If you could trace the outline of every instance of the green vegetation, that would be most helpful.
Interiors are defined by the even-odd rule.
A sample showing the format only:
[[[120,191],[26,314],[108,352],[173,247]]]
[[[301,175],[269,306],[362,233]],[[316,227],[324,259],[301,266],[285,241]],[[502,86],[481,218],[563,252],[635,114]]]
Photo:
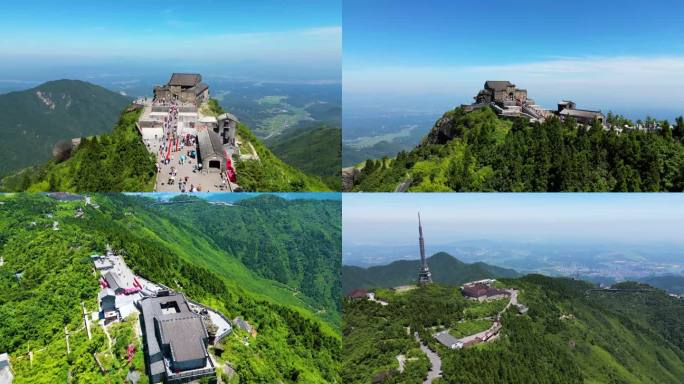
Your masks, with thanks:
[[[280,135],[271,143],[266,141],[270,148],[277,156],[285,162],[307,173],[321,177],[332,190],[340,191],[341,187],[340,171],[341,157],[341,129],[322,126],[317,128],[307,129],[294,129]]]
[[[643,278],[639,280],[639,281],[658,288],[662,289],[671,293],[680,294],[684,294],[684,276],[676,275],[664,275],[660,276],[655,276]]]
[[[499,340],[459,350],[445,348],[429,335],[446,327],[456,336],[485,328],[484,322],[467,321],[459,323],[466,313],[490,314],[500,309],[498,302],[479,303],[463,300],[456,288],[436,284],[399,294],[388,290],[377,290],[376,295],[390,303],[386,307],[364,300],[344,300],[343,307],[344,358],[342,372],[343,382],[367,383],[379,373],[398,367],[390,360],[400,351],[418,346],[412,334],[415,330],[442,359],[443,382],[454,383],[635,383],[684,383],[684,302],[648,286],[626,283],[614,286],[626,291],[612,292],[594,289],[590,283],[569,279],[530,275],[519,279],[501,279],[502,284],[519,290],[519,301],[530,308],[524,317],[508,310],[502,317],[503,328]],[[387,383],[421,383],[428,367],[419,367],[412,373],[393,373]],[[385,329],[394,330],[389,338],[385,333]],[[402,327],[411,327],[409,334]]]
[[[345,299],[343,303],[343,345],[342,378],[344,383],[369,383],[372,378],[388,374],[391,379],[381,382],[396,383],[422,383],[429,369],[429,364],[424,354],[418,350],[419,345],[413,334],[418,332],[422,340],[434,348],[432,333],[442,329],[458,329],[465,310],[479,307],[483,304],[465,299],[456,287],[438,284],[433,284],[401,293],[385,289],[376,290],[377,297],[388,302],[387,307],[365,300],[355,300]],[[395,356],[408,352],[421,357],[415,366],[407,366],[404,374],[393,371],[399,367]],[[496,312],[486,314],[491,316]]]
[[[411,180],[410,191],[684,191],[684,120],[678,119],[674,129],[664,129],[658,132],[627,131],[620,134],[614,131],[606,131],[597,123],[587,129],[570,120],[563,123],[553,117],[542,123],[530,123],[522,119],[511,121],[499,119],[490,108],[468,112],[459,108],[446,113],[418,147],[409,152],[400,152],[393,161],[368,160],[355,182],[354,191],[394,191],[399,184],[407,180]],[[618,117],[611,116],[611,120],[620,121]]]
[[[477,319],[473,320],[465,320],[456,324],[449,329],[449,334],[457,338],[460,338],[478,333],[489,329],[492,324],[492,321],[484,319]],[[498,301],[504,301],[503,299]]]
[[[99,383],[122,382],[129,368],[122,358],[121,347],[137,340],[130,340],[135,333],[125,324],[109,330],[113,340],[111,353],[105,336],[96,329],[92,340],[88,340],[82,327],[81,301],[90,312],[96,309],[98,283],[88,256],[94,251],[102,251],[107,243],[122,254],[135,273],[185,293],[189,297],[219,310],[230,318],[242,315],[259,333],[245,345],[240,330],[223,340],[221,355],[236,371],[232,382],[339,383],[339,360],[340,337],[334,326],[321,320],[311,309],[315,301],[281,283],[263,278],[252,272],[227,250],[222,249],[208,236],[188,222],[183,223],[153,206],[148,198],[114,194],[93,196],[101,209],[86,207],[83,219],[74,218],[74,209],[83,202],[58,202],[37,193],[0,196],[0,256],[5,262],[0,268],[0,351],[9,351],[19,382],[43,383],[64,382],[70,377],[73,383]],[[101,375],[92,353],[97,353],[109,373]],[[66,353],[64,326],[71,332],[71,354]],[[277,242],[289,234],[272,232],[271,241]],[[273,206],[269,213],[274,216],[286,214]],[[244,232],[251,235],[263,229],[258,225]],[[138,369],[142,363],[137,353],[132,365]],[[60,222],[58,232],[52,229],[52,220]],[[28,361],[28,351],[33,351],[33,364]],[[236,222],[244,226],[254,225]]]
[[[245,125],[240,123],[237,134],[242,144],[242,152],[249,151],[252,146],[259,160],[245,160],[236,162],[236,168],[238,175],[238,183],[245,191],[277,191],[281,192],[298,191],[332,191],[329,187],[317,177],[308,175],[301,171],[286,164],[272,153]],[[216,100],[212,99],[209,104],[212,113],[218,115],[224,112]]]
[[[23,168],[50,161],[53,147],[58,141],[101,134],[109,131],[123,108],[130,103],[130,98],[86,82],[73,80],[60,80],[48,82],[27,90],[0,95],[0,132],[3,132],[3,139],[0,143],[0,151],[4,160],[0,164],[0,177]]]
[[[338,323],[340,289],[339,272],[341,241],[341,205],[339,201],[325,200],[297,200],[287,201],[275,196],[265,195],[251,199],[239,201],[233,206],[213,205],[199,199],[182,196],[176,197],[173,201],[196,201],[192,204],[160,205],[153,208],[170,219],[173,226],[185,225],[199,229],[220,248],[262,277],[279,282],[295,289],[315,303],[314,310],[325,311]],[[229,265],[216,264],[215,270],[220,274],[232,269]],[[155,229],[158,224],[151,222],[145,224],[146,228]],[[214,257],[206,257],[209,261],[219,263]]]
[[[153,189],[155,172],[155,159],[142,142],[135,125],[141,111],[130,108],[122,113],[112,133],[82,139],[78,147],[67,160],[60,162],[52,160],[41,166],[29,168],[3,179],[0,184],[0,190],[9,191],[87,191],[91,192],[130,191],[147,191]]]
[[[420,260],[399,260],[383,266],[374,266],[366,269],[354,266],[342,266],[342,292],[347,293],[355,289],[380,287],[389,288],[416,283],[417,275],[420,265]],[[447,253],[440,252],[428,258],[432,274],[433,281],[453,285],[458,285],[465,282],[489,278],[512,277],[520,276],[516,271],[486,264],[481,262],[469,264],[460,261]]]

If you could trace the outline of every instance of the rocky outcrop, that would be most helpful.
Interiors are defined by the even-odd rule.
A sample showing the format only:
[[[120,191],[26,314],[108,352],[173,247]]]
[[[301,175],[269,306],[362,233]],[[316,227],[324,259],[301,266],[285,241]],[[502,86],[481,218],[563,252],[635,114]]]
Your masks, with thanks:
[[[348,167],[342,169],[342,192],[348,192],[352,190],[356,176],[360,173],[359,169],[355,167]]]

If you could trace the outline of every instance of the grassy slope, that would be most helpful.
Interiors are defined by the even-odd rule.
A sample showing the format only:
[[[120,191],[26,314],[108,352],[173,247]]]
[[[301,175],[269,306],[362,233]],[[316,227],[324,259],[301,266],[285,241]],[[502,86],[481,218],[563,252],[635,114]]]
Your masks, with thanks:
[[[250,153],[249,144],[253,146],[260,160],[252,160],[238,161],[236,165],[238,176],[237,182],[244,190],[259,192],[267,191],[280,192],[299,191],[326,192],[332,190],[322,181],[316,177],[308,175],[298,169],[286,164],[275,155],[243,124],[238,124],[238,130],[237,135],[242,144],[241,150],[246,153]],[[217,116],[224,112],[216,100],[212,99],[209,104],[209,113]]]
[[[98,136],[98,147],[80,145],[69,159],[57,164],[53,159],[44,165],[25,169],[0,181],[0,190],[37,192],[46,191],[68,191],[73,192],[82,190],[91,192],[102,191],[151,191],[154,186],[154,157],[150,155],[142,142],[135,126],[141,110],[122,113],[112,133]],[[137,152],[135,159],[129,158],[131,151]],[[85,189],[81,185],[89,185]]]
[[[271,150],[283,161],[307,173],[316,175],[322,178],[335,190],[340,190],[341,134],[341,129],[322,126],[311,129],[292,130],[277,137],[272,143],[267,142]]]
[[[325,183],[318,178],[307,174],[285,163],[275,155],[258,139],[252,134],[246,126],[238,124],[238,135],[243,143],[243,147],[251,143],[259,157],[259,161],[251,160],[241,161],[237,163],[236,169],[238,173],[238,182],[243,189],[250,191],[277,191],[281,192],[296,191],[326,192],[332,190]]]
[[[335,311],[330,311],[330,306],[325,303],[320,303],[283,283],[260,277],[254,272],[246,268],[237,255],[226,249],[221,249],[205,230],[199,229],[202,221],[201,217],[196,217],[196,220],[188,218],[195,214],[185,211],[185,215],[176,215],[156,209],[151,209],[137,204],[126,210],[131,214],[125,218],[129,229],[133,229],[147,237],[158,239],[173,248],[176,253],[189,262],[207,267],[226,280],[226,284],[236,288],[235,282],[239,282],[239,286],[258,295],[263,299],[303,309],[303,314],[322,313],[322,317],[336,327],[339,323],[339,314]],[[244,226],[246,234],[259,227],[258,223],[244,221],[228,210],[222,211],[218,206],[213,215],[223,215],[226,222],[234,222],[234,231],[242,232]],[[271,236],[285,237],[296,236],[273,231]],[[270,238],[270,241],[280,243],[289,239]],[[264,247],[269,245],[264,243]]]
[[[107,132],[115,122],[120,111],[130,102],[130,98],[89,83],[73,80],[59,80],[45,83],[31,89],[0,95],[0,130],[5,135],[0,144],[0,153],[3,153],[3,161],[0,165],[0,175],[43,162],[48,161],[51,157],[52,146],[59,140],[70,140],[75,137],[89,136]],[[39,98],[38,91],[44,97],[49,98],[54,104],[50,107]]]
[[[261,276],[288,285],[298,293],[316,301],[315,307],[321,314],[330,311],[338,319],[340,287],[341,212],[341,204],[337,201],[298,200],[288,201],[272,195],[265,195],[238,203],[233,206],[217,206],[197,199],[191,204],[155,206],[155,210],[161,211],[175,223],[183,223],[191,227],[198,228],[220,248]],[[251,228],[261,228],[257,233]]]

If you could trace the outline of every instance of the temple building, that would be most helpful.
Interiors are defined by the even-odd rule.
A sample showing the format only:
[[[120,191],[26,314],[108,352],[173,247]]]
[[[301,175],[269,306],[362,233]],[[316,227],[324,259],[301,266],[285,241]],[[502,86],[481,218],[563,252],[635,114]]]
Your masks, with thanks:
[[[590,125],[597,119],[603,126],[606,117],[599,111],[585,110],[576,108],[576,102],[565,100],[558,103],[558,108],[556,113],[563,122],[567,119],[571,117],[581,124]]]
[[[494,81],[490,80],[485,82],[484,87],[474,98],[475,98],[477,104],[490,103],[496,103],[516,105],[516,102],[522,103],[527,101],[527,90],[516,88],[516,85],[508,81]]]
[[[154,97],[155,101],[159,101],[163,100],[167,102],[173,100],[179,101],[185,103],[189,103],[198,106],[209,99],[209,94],[208,85],[202,82],[202,78],[200,74],[182,73],[173,73],[169,81],[166,85],[158,86],[154,87]]]
[[[475,102],[472,104],[462,106],[466,111],[470,111],[490,106],[498,116],[509,118],[516,118],[521,117],[533,121],[542,121],[553,114],[536,104],[533,99],[528,98],[526,89],[520,89],[514,84],[509,81],[501,81],[487,80],[482,88],[474,98]]]
[[[216,383],[216,374],[215,369],[207,349],[209,336],[201,316],[192,311],[183,295],[161,290],[156,297],[146,297],[138,303],[141,313],[140,317],[148,374],[152,384],[161,383],[172,384],[192,382],[206,378],[212,383]]]

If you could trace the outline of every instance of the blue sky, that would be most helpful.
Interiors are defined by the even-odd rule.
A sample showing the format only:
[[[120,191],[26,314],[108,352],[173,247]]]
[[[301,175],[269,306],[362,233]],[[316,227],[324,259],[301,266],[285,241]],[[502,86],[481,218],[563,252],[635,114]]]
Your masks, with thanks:
[[[291,1],[221,1],[217,0],[169,1],[88,1],[80,0],[65,2],[27,0],[3,3],[0,27],[0,54],[5,80],[11,80],[10,68],[36,67],[96,64],[152,67],[170,63],[207,65],[212,64],[214,68],[246,63],[276,70],[283,67],[300,68],[303,77],[307,76],[306,68],[317,68],[316,74],[322,73],[321,68],[326,68],[328,76],[339,79],[341,52],[341,2],[337,0],[321,2],[312,0]]]
[[[343,9],[344,92],[352,106],[356,98],[366,101],[381,97],[416,99],[414,95],[441,95],[453,105],[468,102],[487,79],[507,79],[528,90],[531,97],[549,108],[560,98],[574,98],[580,105],[608,110],[623,106],[627,109],[648,108],[662,110],[681,109],[684,99],[684,44],[683,1],[627,1],[613,2],[591,1],[556,2],[535,0],[521,2],[499,1],[476,2],[433,0],[429,2],[380,0],[372,1],[346,0]]]
[[[660,242],[682,244],[684,239],[681,234],[684,227],[684,194],[594,194],[578,193],[556,194],[480,194],[458,193],[450,194],[430,193],[392,194],[374,193],[370,194],[343,194],[343,244],[348,245],[382,245],[390,246],[415,244],[417,236],[417,211],[421,212],[426,240],[434,244],[452,243],[461,240],[478,240],[535,242],[562,241],[614,242],[627,244]]]

